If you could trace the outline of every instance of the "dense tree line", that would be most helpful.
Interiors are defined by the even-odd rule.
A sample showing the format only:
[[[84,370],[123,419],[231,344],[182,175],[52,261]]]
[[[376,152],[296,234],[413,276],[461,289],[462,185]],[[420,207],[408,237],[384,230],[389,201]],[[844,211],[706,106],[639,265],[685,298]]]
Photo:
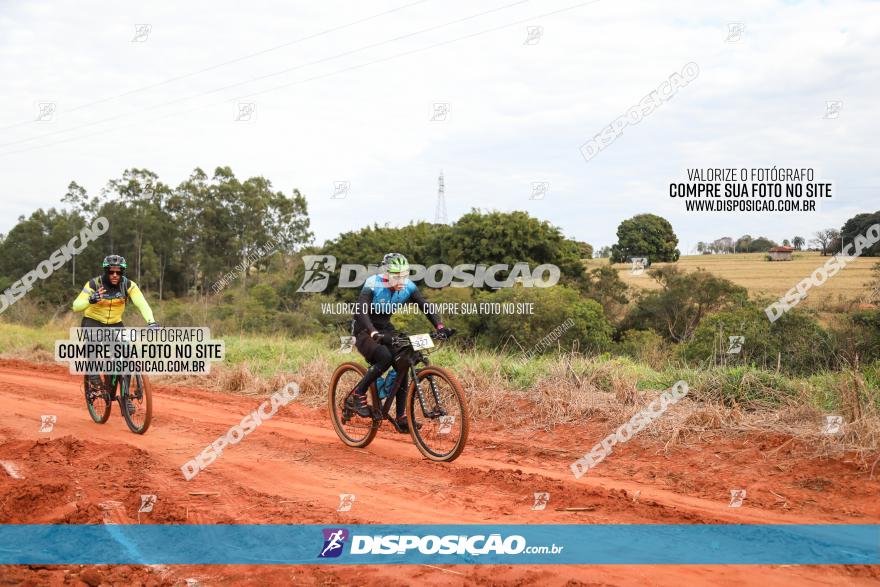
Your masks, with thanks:
[[[155,173],[144,169],[128,169],[119,178],[110,180],[98,195],[91,195],[81,186],[72,181],[62,200],[69,207],[62,209],[38,210],[17,223],[0,241],[0,291],[34,268],[85,226],[102,216],[109,221],[109,230],[47,279],[38,283],[31,295],[44,302],[64,305],[71,300],[71,287],[78,287],[87,279],[100,273],[100,260],[110,252],[124,255],[128,262],[128,275],[144,289],[161,298],[206,293],[215,280],[249,257],[257,267],[269,263],[267,258],[253,259],[252,253],[270,241],[282,252],[293,252],[311,240],[306,201],[297,189],[289,196],[274,190],[270,181],[260,176],[239,181],[229,167],[219,167],[210,178],[202,169],[195,169],[186,180],[174,188],[162,182]]]
[[[870,309],[843,317],[841,326],[826,330],[807,312],[796,309],[772,325],[763,314],[764,300],[751,299],[744,289],[704,271],[685,273],[670,265],[648,271],[660,288],[638,292],[628,288],[611,265],[588,268],[584,263],[593,253],[591,245],[566,238],[557,227],[523,213],[472,210],[451,224],[413,223],[400,227],[371,226],[339,235],[320,246],[312,245],[306,201],[296,189],[289,196],[275,190],[266,178],[237,179],[229,168],[220,167],[210,177],[199,168],[177,187],[167,186],[150,170],[129,169],[93,196],[73,181],[63,199],[66,208],[35,211],[0,238],[0,291],[30,271],[97,218],[106,217],[109,230],[35,288],[27,297],[64,312],[83,281],[99,273],[100,259],[111,251],[128,257],[130,276],[155,300],[163,323],[174,325],[207,324],[219,332],[279,332],[295,336],[320,332],[344,333],[350,317],[323,314],[320,303],[356,295],[357,289],[336,289],[336,274],[323,294],[298,293],[304,274],[303,254],[335,255],[339,264],[379,265],[385,252],[402,252],[419,265],[555,264],[561,269],[561,283],[554,288],[423,288],[430,301],[533,303],[534,315],[448,316],[448,323],[460,330],[462,343],[524,351],[562,323],[568,324],[555,346],[593,353],[608,351],[695,363],[718,362],[748,364],[800,374],[878,358],[878,311]],[[669,262],[678,259],[677,238],[667,220],[653,215],[639,215],[620,224],[619,241],[612,249],[598,252],[623,260],[636,255]],[[840,235],[849,242],[880,220],[880,213],[858,215],[846,223]],[[746,336],[743,353],[728,357],[725,345],[731,335]],[[773,241],[740,237],[736,250],[763,248]],[[399,317],[399,326],[424,327],[424,318],[415,315]],[[808,350],[818,341],[823,349],[821,362]],[[212,288],[222,277],[231,275],[228,287]]]
[[[341,234],[313,252],[335,256],[340,264],[378,265],[386,252],[399,252],[405,255],[411,263],[427,266],[438,264],[454,266],[461,264],[485,265],[506,264],[512,268],[516,263],[528,263],[532,268],[545,263],[555,264],[560,268],[563,282],[582,283],[586,276],[583,261],[593,253],[590,245],[567,239],[558,228],[545,221],[538,220],[521,211],[507,212],[492,211],[484,212],[474,209],[450,225],[420,222],[401,227],[384,227],[374,226]],[[327,291],[345,295],[336,289],[337,277],[333,275]],[[498,272],[498,280],[504,280],[509,272]]]

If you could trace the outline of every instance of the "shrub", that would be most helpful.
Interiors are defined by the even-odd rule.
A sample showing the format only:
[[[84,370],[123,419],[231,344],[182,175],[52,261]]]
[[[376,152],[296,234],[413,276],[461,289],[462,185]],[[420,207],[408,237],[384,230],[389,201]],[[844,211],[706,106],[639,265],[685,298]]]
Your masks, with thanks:
[[[508,313],[468,316],[468,323],[476,342],[489,346],[530,351],[556,329],[565,323],[569,324],[548,349],[577,347],[580,351],[600,352],[610,347],[613,328],[605,316],[601,305],[594,300],[583,298],[577,291],[565,286],[558,286],[547,288],[530,288],[516,286],[491,293],[482,291],[474,298],[476,303],[500,303],[502,308],[511,304],[532,304],[534,314]]]
[[[627,356],[637,361],[646,363],[656,369],[662,368],[669,357],[669,346],[662,336],[651,330],[626,330],[620,336],[620,340],[614,346],[614,352],[619,355]]]
[[[711,365],[745,365],[772,371],[777,367],[789,374],[810,374],[827,368],[835,362],[834,346],[828,333],[808,314],[800,310],[792,310],[772,324],[758,305],[751,303],[741,307],[718,312],[706,317],[696,329],[691,340],[680,348],[680,353],[683,359]],[[731,352],[731,336],[742,336],[743,340],[738,352]]]

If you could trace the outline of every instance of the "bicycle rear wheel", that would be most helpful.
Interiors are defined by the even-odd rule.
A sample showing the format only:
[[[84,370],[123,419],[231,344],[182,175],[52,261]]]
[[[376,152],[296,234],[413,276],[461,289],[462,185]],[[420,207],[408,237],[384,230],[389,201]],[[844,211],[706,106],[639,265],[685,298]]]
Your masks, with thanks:
[[[112,403],[108,394],[104,391],[92,391],[88,375],[84,375],[83,388],[87,406],[89,413],[94,422],[101,424],[105,423],[108,419],[111,412],[111,407]]]
[[[140,374],[136,374],[129,376],[122,376],[118,398],[123,416],[130,430],[137,434],[144,434],[150,426],[152,413],[151,385],[147,376]],[[127,406],[127,399],[131,400],[134,411],[130,412]]]
[[[338,436],[346,445],[357,448],[364,448],[372,442],[380,425],[371,418],[364,418],[356,414],[345,405],[347,399],[353,390],[366,373],[366,369],[361,364],[347,362],[340,365],[335,371],[331,377],[328,393],[328,405],[330,413],[331,421]],[[374,409],[378,405],[378,395],[373,383],[367,395],[367,403]]]
[[[439,462],[450,462],[456,459],[464,449],[469,431],[469,417],[464,394],[460,384],[454,376],[446,370],[438,367],[430,366],[417,372],[417,381],[411,382],[407,397],[406,411],[409,419],[411,436],[419,451],[428,459]]]

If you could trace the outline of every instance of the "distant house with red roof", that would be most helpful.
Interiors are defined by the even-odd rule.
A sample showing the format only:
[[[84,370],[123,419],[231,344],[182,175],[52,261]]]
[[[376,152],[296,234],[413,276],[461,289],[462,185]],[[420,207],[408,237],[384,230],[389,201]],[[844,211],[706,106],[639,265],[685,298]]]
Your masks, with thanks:
[[[792,254],[794,250],[792,247],[784,246],[779,246],[770,248],[768,252],[770,261],[792,261]]]

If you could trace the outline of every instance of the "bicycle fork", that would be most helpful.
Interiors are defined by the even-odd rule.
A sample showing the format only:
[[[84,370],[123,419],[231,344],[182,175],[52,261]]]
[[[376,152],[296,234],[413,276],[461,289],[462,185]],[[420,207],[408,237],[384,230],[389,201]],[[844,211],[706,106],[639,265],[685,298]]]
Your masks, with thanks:
[[[414,369],[413,370],[413,380],[416,382],[415,391],[418,395],[419,402],[424,416],[429,419],[434,419],[446,415],[446,410],[442,408],[438,392],[433,377],[428,376],[426,378],[429,384],[434,400],[434,409],[428,411],[423,395]]]

